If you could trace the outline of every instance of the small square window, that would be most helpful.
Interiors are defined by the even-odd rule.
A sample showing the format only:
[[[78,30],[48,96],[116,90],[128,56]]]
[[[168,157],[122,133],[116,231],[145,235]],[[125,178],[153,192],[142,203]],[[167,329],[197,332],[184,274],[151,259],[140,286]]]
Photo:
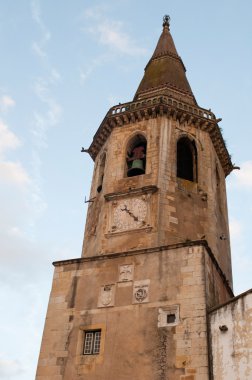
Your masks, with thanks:
[[[179,305],[169,305],[162,308],[159,308],[158,313],[158,327],[169,327],[177,325],[179,322]]]
[[[176,321],[176,317],[175,314],[167,314],[167,323],[170,324],[168,323],[173,323]]]
[[[84,343],[83,354],[86,355],[95,355],[100,353],[101,332],[101,330],[86,330],[88,331],[84,331]]]

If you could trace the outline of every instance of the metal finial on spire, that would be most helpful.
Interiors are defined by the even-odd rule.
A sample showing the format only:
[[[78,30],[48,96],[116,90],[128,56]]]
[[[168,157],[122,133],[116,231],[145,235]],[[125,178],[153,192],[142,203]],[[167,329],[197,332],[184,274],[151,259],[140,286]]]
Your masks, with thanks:
[[[163,18],[163,27],[167,26],[169,29],[170,23],[170,16],[169,15],[165,15]]]

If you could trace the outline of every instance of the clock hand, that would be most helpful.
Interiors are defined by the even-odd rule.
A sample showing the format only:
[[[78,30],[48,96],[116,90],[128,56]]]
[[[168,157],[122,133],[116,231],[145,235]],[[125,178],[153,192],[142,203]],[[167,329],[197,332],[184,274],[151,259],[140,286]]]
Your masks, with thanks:
[[[138,217],[135,216],[132,212],[128,211],[129,214],[132,218],[133,216],[134,221],[138,221]]]
[[[122,211],[126,211],[126,213],[128,213],[132,218],[133,216],[134,221],[138,221],[138,217],[137,217],[129,210],[128,209],[126,205],[125,204],[123,209],[120,210]]]

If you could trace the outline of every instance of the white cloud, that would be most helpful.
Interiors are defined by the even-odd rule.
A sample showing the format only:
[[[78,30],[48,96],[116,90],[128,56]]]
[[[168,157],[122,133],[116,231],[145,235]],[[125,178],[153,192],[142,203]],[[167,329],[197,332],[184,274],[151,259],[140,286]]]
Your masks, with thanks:
[[[80,80],[81,84],[85,84],[84,83],[90,75],[91,74],[93,70],[93,66],[91,65],[85,70],[81,68],[79,70],[80,76]]]
[[[34,118],[33,125],[31,132],[35,138],[35,143],[37,147],[41,148],[45,148],[47,145],[47,132],[49,128],[54,126],[58,124],[60,120],[62,113],[62,109],[58,102],[54,98],[51,94],[50,84],[53,81],[59,80],[60,76],[57,71],[53,71],[52,76],[47,80],[41,78],[37,78],[34,85],[34,91],[40,101],[46,105],[46,109],[44,112],[34,111],[33,114]]]
[[[248,285],[251,281],[250,282],[251,277],[252,257],[250,253],[247,249],[249,245],[249,236],[251,235],[250,226],[245,219],[246,215],[240,215],[239,221],[237,218],[231,217],[230,222],[230,229],[231,245],[232,257],[233,277],[235,292],[236,295],[247,290]]]
[[[0,229],[3,234],[7,233],[8,237],[11,235],[14,238],[22,235],[21,228],[26,228],[27,225],[32,226],[32,224],[45,208],[46,204],[42,199],[40,189],[36,183],[35,179],[30,176],[25,168],[19,160],[8,159],[8,151],[17,149],[21,144],[19,138],[12,132],[4,121],[0,120],[0,202],[1,218],[0,225]],[[1,248],[3,248],[3,236],[0,236],[1,244]]]
[[[243,229],[242,223],[236,219],[232,218],[231,219],[229,225],[230,231],[230,235],[232,239],[237,239],[241,238],[242,233]]]
[[[4,153],[8,150],[11,149],[16,149],[19,145],[20,147],[21,143],[17,136],[12,132],[11,132],[6,124],[1,120],[0,121],[0,155]]]
[[[146,54],[146,49],[141,47],[123,30],[125,25],[120,21],[115,21],[107,17],[106,14],[108,7],[103,5],[104,6],[95,6],[84,11],[82,18],[85,22],[85,25],[82,30],[94,36],[99,43],[106,47],[105,53],[96,57],[89,63],[79,69],[81,84],[84,84],[87,79],[93,72],[95,68],[103,65],[117,54],[119,53],[124,55],[133,56]]]
[[[43,194],[41,188],[42,181],[41,170],[41,164],[40,153],[41,149],[47,148],[47,135],[50,128],[58,124],[60,120],[62,112],[62,108],[55,98],[52,89],[53,86],[61,81],[61,76],[58,70],[52,66],[47,52],[46,47],[51,38],[51,34],[43,20],[40,4],[40,0],[31,0],[31,17],[40,30],[41,36],[39,40],[33,42],[32,47],[37,56],[41,59],[43,66],[42,66],[44,73],[36,78],[33,85],[33,89],[36,96],[39,101],[39,106],[32,111],[33,117],[31,129],[31,133],[33,137],[32,158],[31,164],[33,169],[32,174],[33,179],[31,188],[32,192],[31,196],[33,206],[39,214],[47,208],[47,204],[43,199]]]
[[[4,181],[6,183],[13,183],[20,186],[24,186],[30,183],[30,179],[26,171],[23,167],[20,162],[16,162],[6,161],[4,162],[0,162],[0,181]]]
[[[121,22],[105,20],[97,26],[99,27],[94,29],[99,35],[99,39],[102,44],[107,46],[121,53],[130,55],[143,54],[146,52],[144,48],[139,47],[126,33],[122,31],[122,26],[123,26]]]
[[[23,232],[19,227],[15,226],[14,226],[10,228],[9,229],[7,232],[7,234],[13,237],[17,237],[19,238],[23,237]]]
[[[97,67],[104,65],[109,59],[108,55],[107,54],[105,55],[100,55],[100,56],[93,59],[85,68],[81,68],[79,69],[80,75],[80,80],[81,84],[84,84],[85,82],[95,69]]]
[[[0,119],[0,159],[1,157],[0,166],[0,181],[6,183],[12,183],[19,186],[23,186],[27,185],[30,181],[29,177],[26,171],[20,162],[9,161],[5,158],[5,154],[10,150],[13,150],[19,147],[21,143],[19,139],[13,132],[9,130],[8,126]]]
[[[104,4],[100,5],[98,5],[88,8],[84,11],[84,18],[86,18],[86,17],[94,19],[99,20],[105,16],[105,12],[108,10],[108,6]]]
[[[5,112],[9,110],[9,108],[14,107],[16,103],[15,103],[14,99],[13,99],[8,95],[3,95],[0,99],[0,110],[3,112]]]
[[[234,172],[234,176],[233,183],[238,186],[240,187],[252,189],[252,161],[246,161],[241,165],[241,169]]]
[[[41,45],[37,42],[33,42],[32,44],[32,48],[36,55],[43,59],[44,58],[48,57],[47,56],[47,55],[43,49],[42,49]]]
[[[36,24],[37,24],[41,31],[41,37],[39,41],[34,41],[32,44],[32,48],[35,53],[40,59],[44,59],[47,58],[47,54],[45,50],[47,42],[51,39],[51,35],[49,31],[45,25],[42,19],[41,14],[40,4],[38,0],[33,0],[31,3],[31,8],[32,18]]]
[[[61,76],[59,72],[54,68],[52,68],[51,71],[51,81],[52,83],[57,82],[59,82],[61,80]]]
[[[39,25],[43,27],[43,24],[41,20],[41,14],[40,5],[38,0],[33,0],[31,3],[31,7],[32,17],[35,22]]]
[[[14,376],[23,374],[25,371],[21,363],[17,360],[10,360],[6,358],[2,357],[4,356],[0,354],[0,376],[2,380],[7,380]]]
[[[115,21],[107,18],[104,14],[104,10],[100,8],[95,7],[87,9],[84,13],[84,17],[92,22],[92,25],[87,28],[86,30],[97,38],[100,43],[108,47],[113,51],[128,55],[141,55],[146,53],[146,49],[139,46],[123,29],[124,25],[121,21]]]

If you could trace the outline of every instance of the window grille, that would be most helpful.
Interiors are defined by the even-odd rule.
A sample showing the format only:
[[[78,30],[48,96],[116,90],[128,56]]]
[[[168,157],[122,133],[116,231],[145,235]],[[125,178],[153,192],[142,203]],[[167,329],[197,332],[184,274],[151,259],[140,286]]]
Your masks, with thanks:
[[[85,331],[84,344],[83,354],[86,355],[90,355],[99,354],[100,350],[101,334],[101,330],[97,330],[93,331]]]
[[[167,324],[171,323],[175,323],[176,322],[176,318],[175,314],[167,314]]]

